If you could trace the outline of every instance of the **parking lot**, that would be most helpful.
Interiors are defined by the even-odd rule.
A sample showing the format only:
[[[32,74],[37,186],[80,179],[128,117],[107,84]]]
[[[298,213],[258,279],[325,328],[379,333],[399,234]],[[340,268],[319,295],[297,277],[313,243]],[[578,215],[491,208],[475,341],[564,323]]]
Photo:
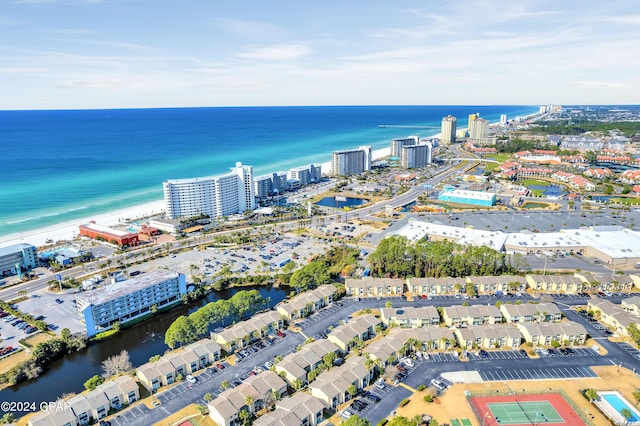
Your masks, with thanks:
[[[85,332],[85,327],[80,321],[79,317],[76,310],[75,299],[75,294],[68,293],[54,294],[44,290],[35,294],[30,298],[18,303],[17,306],[20,311],[36,316],[41,315],[45,317],[44,320],[48,324],[50,329],[58,333],[63,329],[68,328],[73,333],[81,333]],[[63,303],[56,303],[57,299]]]
[[[633,346],[628,343],[624,342],[615,342],[615,344],[619,346],[622,350],[629,354],[636,359],[640,360],[640,350],[639,350]]]
[[[139,417],[145,416],[150,410],[143,404],[139,404],[134,407],[127,410],[123,411],[119,414],[110,420],[112,425],[123,426],[127,425],[130,422]],[[167,416],[170,414],[168,412]]]
[[[547,349],[537,349],[536,351],[541,358],[565,357],[590,357],[601,356],[591,348],[572,347],[574,348]]]
[[[529,359],[528,355],[520,350],[501,350],[497,351],[468,352],[468,357],[470,361],[479,361],[500,360],[523,359]]]
[[[589,367],[552,367],[548,368],[507,369],[485,369],[478,372],[484,381],[502,381],[525,380],[558,379],[565,379],[587,377],[598,377]]]

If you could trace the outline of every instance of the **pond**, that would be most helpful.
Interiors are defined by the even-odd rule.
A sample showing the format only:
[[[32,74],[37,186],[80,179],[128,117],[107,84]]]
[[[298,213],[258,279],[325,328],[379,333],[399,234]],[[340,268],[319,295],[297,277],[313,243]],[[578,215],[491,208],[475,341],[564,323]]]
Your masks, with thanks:
[[[545,186],[543,185],[528,185],[528,189],[542,192],[545,196],[549,197],[556,198],[561,196],[563,192],[561,187],[554,185]]]
[[[334,196],[336,197],[324,197],[319,201],[314,204],[319,206],[339,208],[350,207],[355,207],[360,206],[369,202],[368,199],[348,197]]]

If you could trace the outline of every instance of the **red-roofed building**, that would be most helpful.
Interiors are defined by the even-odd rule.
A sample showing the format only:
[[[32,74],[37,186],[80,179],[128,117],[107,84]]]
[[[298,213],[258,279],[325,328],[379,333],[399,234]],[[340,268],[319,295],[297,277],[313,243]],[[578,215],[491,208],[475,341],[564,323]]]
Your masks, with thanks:
[[[131,233],[114,229],[96,224],[93,220],[90,223],[81,225],[79,227],[79,234],[94,239],[101,239],[107,242],[123,246],[134,246],[138,245],[139,238],[137,233]]]

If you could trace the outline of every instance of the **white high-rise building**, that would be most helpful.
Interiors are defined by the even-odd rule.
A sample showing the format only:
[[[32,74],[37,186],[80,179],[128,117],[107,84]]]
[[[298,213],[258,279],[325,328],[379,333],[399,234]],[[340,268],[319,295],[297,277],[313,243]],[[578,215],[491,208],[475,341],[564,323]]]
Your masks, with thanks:
[[[332,152],[332,175],[352,175],[362,173],[371,169],[372,159],[372,151],[370,146],[361,146],[357,149]]]
[[[391,148],[391,157],[395,157],[399,158],[401,155],[402,148],[405,146],[417,145],[419,140],[418,136],[409,136],[405,138],[392,139]]]
[[[500,124],[502,125],[506,125],[507,123],[507,115],[505,114],[501,114],[500,119]]]
[[[441,144],[450,144],[454,142],[456,138],[457,124],[457,119],[453,116],[449,115],[442,118],[441,129]]]
[[[422,143],[422,142],[417,145],[409,145],[402,148],[400,159],[400,166],[407,169],[424,167],[431,162],[431,157],[432,147],[431,143]]]
[[[251,166],[244,166],[239,162],[228,173],[215,176],[196,178],[170,180],[163,182],[165,206],[167,217],[171,219],[194,217],[204,214],[213,217],[221,217],[255,209],[255,190],[253,180],[253,170]]]

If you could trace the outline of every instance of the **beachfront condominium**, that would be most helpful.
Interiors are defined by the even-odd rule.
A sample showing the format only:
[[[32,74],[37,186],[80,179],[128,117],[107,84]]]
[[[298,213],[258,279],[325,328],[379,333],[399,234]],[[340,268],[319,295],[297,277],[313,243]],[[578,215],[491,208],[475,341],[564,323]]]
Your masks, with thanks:
[[[211,217],[222,217],[255,209],[255,201],[253,175],[252,166],[244,166],[239,162],[228,173],[214,176],[195,178],[170,180],[163,182],[164,195],[166,214],[169,219],[196,217],[202,215],[207,215]]]
[[[332,152],[332,174],[338,176],[346,176],[359,174],[371,170],[372,158],[371,146],[361,146],[357,149]]]
[[[410,146],[417,145],[419,140],[418,136],[407,136],[409,137],[392,139],[391,146],[391,150],[390,155],[391,157],[400,158],[402,149],[405,146]]]
[[[401,151],[400,160],[400,166],[407,169],[424,167],[431,162],[432,156],[432,146],[431,142],[421,142],[419,144],[415,145],[404,146]]]
[[[440,140],[443,145],[454,143],[456,138],[457,123],[457,119],[453,116],[449,115],[442,118],[441,127],[441,136]]]
[[[113,328],[115,323],[122,324],[152,313],[158,310],[181,302],[181,296],[187,293],[185,275],[165,270],[156,270],[125,280],[117,281],[114,277],[114,282],[98,289],[80,293],[76,297],[76,304],[77,312],[86,328],[87,337],[91,337],[99,333]]]
[[[22,243],[0,248],[0,277],[17,274],[21,275],[22,271],[31,269],[37,267],[38,257],[36,247],[28,244]]]
[[[254,194],[257,200],[261,200],[271,196],[281,194],[287,190],[287,172],[280,171],[258,176],[253,178],[254,186]]]
[[[321,165],[315,164],[310,164],[308,165],[290,169],[289,174],[289,179],[294,179],[298,180],[300,186],[305,186],[320,181],[322,176]]]
[[[470,122],[469,131],[469,137],[472,139],[485,139],[489,137],[489,124],[488,120],[480,118],[476,118]]]
[[[500,117],[500,124],[503,125],[503,126],[507,124],[507,114],[501,114]]]

